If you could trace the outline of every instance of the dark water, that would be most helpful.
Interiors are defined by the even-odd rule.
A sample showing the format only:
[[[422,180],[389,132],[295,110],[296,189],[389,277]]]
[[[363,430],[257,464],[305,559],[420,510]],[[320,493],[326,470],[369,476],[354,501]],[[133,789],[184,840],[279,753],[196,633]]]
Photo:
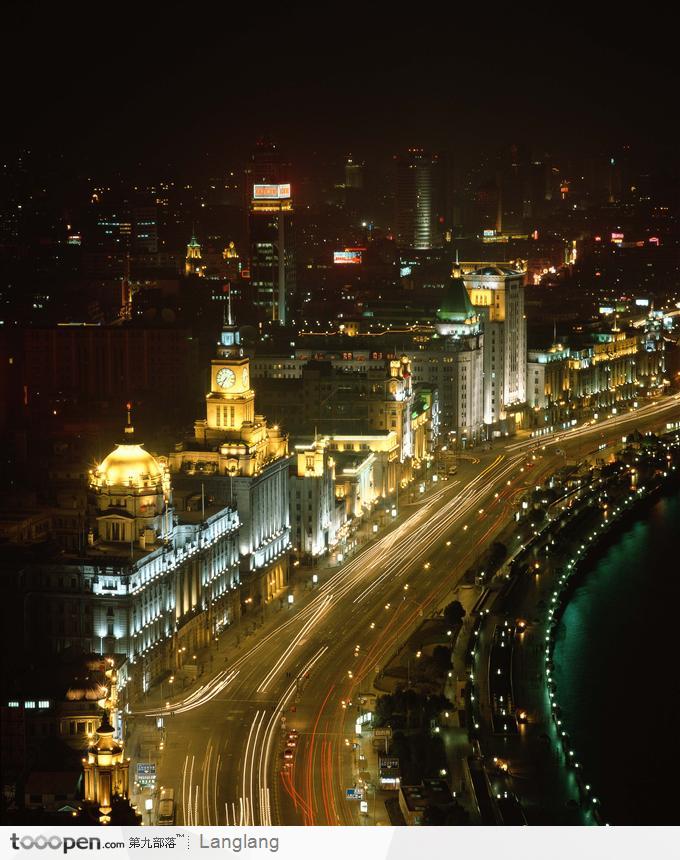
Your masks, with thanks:
[[[566,727],[585,774],[601,802],[606,821],[613,824],[680,824],[680,493],[661,500],[644,514],[644,519],[625,531],[582,581],[564,614],[555,649],[555,680]]]

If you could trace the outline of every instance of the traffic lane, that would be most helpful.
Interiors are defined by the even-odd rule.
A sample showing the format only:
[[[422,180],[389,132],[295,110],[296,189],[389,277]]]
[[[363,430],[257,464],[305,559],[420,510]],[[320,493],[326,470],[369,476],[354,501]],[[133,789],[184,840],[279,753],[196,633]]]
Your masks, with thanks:
[[[471,544],[468,555],[472,553],[475,548],[476,542],[483,544],[489,540],[489,531],[487,525],[482,522],[487,515],[485,511],[481,512],[477,511],[478,517],[475,517],[472,522],[473,531],[469,532],[468,536],[468,540]],[[492,504],[504,505],[507,499],[503,498],[505,491],[503,486],[499,485],[502,491],[493,493],[493,499]],[[468,558],[464,557],[462,563],[459,558],[458,571],[458,576],[463,573],[469,560]],[[498,530],[502,527],[502,522],[505,518],[502,514],[495,525]],[[515,475],[515,479],[528,480],[521,472],[517,471]],[[407,633],[402,630],[402,637],[395,638],[403,638]],[[444,552],[444,546],[440,549]],[[471,524],[466,524],[469,528]]]
[[[443,563],[444,568],[455,574],[455,578],[448,583],[442,581],[442,577],[438,577],[439,581],[435,589],[417,592],[417,597],[423,601],[442,596],[442,588],[448,589],[456,586],[470,561],[473,554],[479,544],[483,545],[488,538],[489,526],[484,520],[488,515],[483,512],[478,511],[472,522],[472,530],[468,535],[468,541],[471,545],[464,556],[456,555],[455,569],[451,571],[450,546],[446,547],[446,540],[432,557],[437,569]],[[335,722],[330,724],[330,728],[326,729],[331,735],[342,738],[345,748],[347,742],[353,735],[353,725],[346,726],[346,716],[339,710]],[[387,644],[385,655],[394,648],[397,641],[406,637],[411,632],[403,627],[397,627],[396,631]],[[338,788],[338,801],[342,800],[347,784],[353,785],[354,781],[349,775],[340,781]],[[364,683],[360,672],[344,695],[345,701],[351,700],[353,687]],[[315,766],[317,770],[317,776],[319,780],[325,779],[322,770],[328,765],[321,756]],[[504,500],[501,493],[493,493],[487,487],[482,492],[492,497],[495,504],[503,504]],[[415,629],[420,621],[419,611],[407,619],[406,626]],[[500,529],[507,514],[501,513],[494,524],[495,529]],[[402,606],[403,600],[400,604],[398,589],[395,596],[394,590],[391,596],[396,599],[398,608]],[[430,580],[424,577],[420,580],[426,589],[430,584]],[[337,680],[342,690],[342,683],[347,681],[343,674]],[[335,823],[331,820],[326,819],[326,823]],[[376,656],[372,654],[370,663]],[[341,744],[340,752],[344,749]],[[419,559],[416,564],[422,563]],[[374,667],[368,671],[373,672]],[[517,476],[522,476],[518,471]],[[391,618],[396,618],[396,613]]]
[[[260,654],[259,658],[254,660],[251,675],[257,672],[267,658],[267,648]],[[239,679],[237,689],[241,689],[245,685],[250,686],[249,679],[246,685],[246,680],[245,675]],[[242,729],[239,736],[236,740],[237,744],[242,745],[244,740],[245,731]],[[249,714],[245,715],[245,724],[247,725],[248,718],[254,713],[254,707],[251,709]],[[274,650],[272,645],[270,647],[270,653]],[[239,763],[242,768],[242,764],[240,761]]]
[[[229,771],[241,767],[248,727],[256,710],[272,703],[271,697],[253,695],[263,666],[275,656],[278,647],[273,643],[264,648],[258,657],[242,666],[233,685],[198,709],[165,718],[167,727],[166,746],[159,771],[160,784],[175,787],[176,797],[180,798],[183,786],[184,794],[177,820],[184,824],[199,824],[224,823],[225,804],[239,803],[239,798],[230,787]],[[201,797],[207,790],[210,795],[209,805],[210,815],[206,814]],[[211,749],[215,750],[214,759],[210,754]],[[195,808],[199,796],[198,813]]]
[[[558,462],[556,458],[549,458],[542,465],[541,469],[532,473],[537,477],[554,469]],[[596,440],[600,428],[595,428],[589,435]],[[340,724],[340,731],[333,732],[338,735],[343,735],[347,734],[342,729],[342,721]],[[322,759],[316,764],[319,771],[325,766]],[[527,475],[524,485],[529,486],[531,482],[531,475]],[[639,415],[634,415],[634,421],[639,424]],[[577,444],[580,446],[583,444],[583,440],[578,440]],[[652,422],[657,419],[651,418]],[[470,535],[472,538],[474,535]]]
[[[617,432],[621,428],[629,430],[639,422],[669,420],[680,414],[680,393],[668,396],[656,398],[651,402],[633,410],[599,421],[594,424],[586,423],[567,430],[559,430],[549,435],[531,438],[518,442],[508,441],[505,450],[509,453],[530,450],[534,445],[559,446],[562,442],[595,433],[610,432]]]

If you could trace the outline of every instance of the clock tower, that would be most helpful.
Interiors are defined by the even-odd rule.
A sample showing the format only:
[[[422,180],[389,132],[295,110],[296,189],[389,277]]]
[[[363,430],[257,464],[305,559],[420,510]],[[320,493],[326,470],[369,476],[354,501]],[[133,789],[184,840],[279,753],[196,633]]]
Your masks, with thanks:
[[[222,439],[231,432],[239,432],[244,423],[255,421],[255,393],[250,384],[250,375],[249,358],[243,355],[238,327],[232,322],[230,304],[228,317],[221,333],[216,356],[211,362],[211,390],[206,396],[206,428],[209,435],[219,435]]]

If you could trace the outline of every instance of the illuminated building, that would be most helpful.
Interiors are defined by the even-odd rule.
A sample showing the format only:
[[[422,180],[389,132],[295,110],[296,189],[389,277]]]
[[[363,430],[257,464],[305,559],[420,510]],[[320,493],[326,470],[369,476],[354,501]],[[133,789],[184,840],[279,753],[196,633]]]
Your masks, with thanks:
[[[436,332],[444,339],[443,351],[434,358],[430,349],[413,357],[414,373],[418,379],[425,379],[437,385],[442,414],[442,424],[456,435],[462,445],[478,441],[481,437],[483,428],[484,342],[479,315],[469,299],[464,281],[459,277],[450,278],[437,313],[438,321],[435,325]]]
[[[181,669],[181,651],[205,647],[221,628],[240,618],[238,516],[233,508],[217,504],[213,498],[173,491],[166,462],[147,453],[128,422],[123,441],[89,473],[89,527],[86,543],[39,562],[25,564],[18,584],[24,649],[47,653],[89,654],[96,652],[117,658],[121,688],[131,684],[138,690],[145,690],[165,672]]]
[[[327,438],[317,438],[313,442],[295,445],[295,459],[292,466],[289,480],[291,535],[293,546],[301,555],[315,557],[323,554],[335,545],[338,526],[335,497],[335,459],[329,453]]]
[[[348,189],[359,190],[363,189],[363,166],[361,163],[357,162],[351,156],[346,159],[344,168],[345,180],[345,188]]]
[[[205,267],[202,261],[201,252],[201,246],[193,234],[188,244],[185,259],[185,275],[195,275],[202,277],[205,271]]]
[[[483,325],[484,339],[484,422],[489,428],[491,433],[500,433],[502,429],[498,424],[507,418],[511,407],[517,407],[526,402],[526,320],[524,310],[524,293],[525,269],[516,269],[504,264],[488,264],[472,267],[468,264],[462,264],[462,276],[472,305],[476,308]]]
[[[411,423],[414,393],[410,359],[405,354],[398,359],[390,361],[389,370],[389,378],[372,383],[369,404],[369,425],[371,429],[384,430],[395,430],[400,450],[400,461],[404,462],[413,457],[413,443]]]
[[[114,738],[115,730],[109,721],[106,710],[96,731],[96,739],[89,748],[83,761],[84,783],[84,803],[94,805],[97,809],[100,824],[109,824],[115,799],[127,800],[129,792],[129,760],[125,756],[122,742]]]
[[[396,212],[397,240],[400,247],[425,250],[434,247],[435,197],[435,172],[437,165],[437,158],[426,154],[420,149],[409,149],[407,153],[397,159],[397,175]]]
[[[243,355],[238,328],[233,324],[230,316],[222,331],[216,357],[211,361],[211,385],[206,397],[206,417],[195,422],[193,438],[178,444],[168,460],[176,486],[202,488],[220,504],[236,507],[239,517],[239,547],[242,579],[242,595],[256,605],[270,601],[287,582],[287,553],[290,541],[288,501],[288,476],[289,464],[287,440],[278,427],[270,427],[264,417],[255,413],[255,392],[250,385],[250,359]]]
[[[264,312],[265,318],[286,324],[288,302],[295,290],[295,266],[293,248],[293,213],[290,184],[253,184],[250,204],[249,227],[250,257],[250,281],[254,304]]]
[[[624,401],[630,401],[662,389],[665,370],[665,346],[663,338],[651,320],[644,332],[630,332],[614,331],[594,336],[593,342],[580,345],[553,344],[548,350],[529,350],[527,366],[527,404],[541,414],[540,419],[543,424],[558,423],[596,409],[606,409]]]
[[[91,231],[91,239],[87,243],[89,250],[99,249],[113,251],[122,249],[137,254],[156,254],[158,250],[158,212],[156,206],[132,206],[125,202],[117,206],[108,208],[102,204],[95,206],[93,217],[94,223]]]
[[[345,451],[336,453],[336,472],[335,491],[336,499],[341,500],[344,506],[343,519],[351,523],[357,523],[371,510],[378,497],[374,486],[373,473],[375,455],[369,451],[351,452]]]
[[[168,471],[135,440],[128,410],[128,424],[125,428],[125,441],[119,445],[92,471],[90,485],[95,494],[97,531],[99,537],[106,542],[125,542],[145,548],[147,541],[152,545],[157,538],[166,539],[172,525],[171,491]]]
[[[388,498],[394,495],[401,477],[398,440],[394,430],[385,430],[379,432],[334,434],[327,437],[327,442],[329,450],[336,459],[340,453],[352,453],[357,454],[370,452],[372,456],[371,464],[372,472],[371,484],[373,491],[373,498]]]
[[[125,440],[91,472],[90,484],[95,500],[96,531],[90,532],[88,555],[94,577],[84,576],[97,602],[93,610],[93,643],[103,653],[127,654],[131,663],[121,666],[122,678],[132,677],[144,689],[165,670],[177,667],[179,650],[186,645],[192,649],[205,646],[221,627],[239,618],[237,546],[238,517],[232,508],[222,507],[184,497],[178,510],[174,506],[168,466],[145,451],[128,422]]]

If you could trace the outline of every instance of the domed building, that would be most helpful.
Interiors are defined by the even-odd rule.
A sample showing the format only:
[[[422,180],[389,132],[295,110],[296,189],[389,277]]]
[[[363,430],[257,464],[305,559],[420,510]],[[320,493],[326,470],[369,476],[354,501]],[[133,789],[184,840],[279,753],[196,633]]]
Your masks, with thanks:
[[[123,440],[90,472],[91,524],[86,552],[87,564],[82,567],[85,592],[91,592],[95,602],[89,614],[92,624],[90,649],[121,658],[120,689],[132,681],[137,689],[146,690],[159,676],[180,669],[178,655],[206,646],[220,629],[239,618],[238,544],[239,518],[233,506],[217,504],[210,497],[201,504],[188,505],[185,498],[181,510],[175,511],[169,469],[162,458],[153,456],[135,435],[128,406],[128,418]]]
[[[137,544],[143,549],[154,545],[158,540],[167,538],[172,528],[172,504],[169,470],[144,449],[143,444],[136,440],[128,410],[128,423],[124,430],[125,438],[90,474],[90,488],[95,493],[96,505],[97,536],[100,541],[119,543]]]

